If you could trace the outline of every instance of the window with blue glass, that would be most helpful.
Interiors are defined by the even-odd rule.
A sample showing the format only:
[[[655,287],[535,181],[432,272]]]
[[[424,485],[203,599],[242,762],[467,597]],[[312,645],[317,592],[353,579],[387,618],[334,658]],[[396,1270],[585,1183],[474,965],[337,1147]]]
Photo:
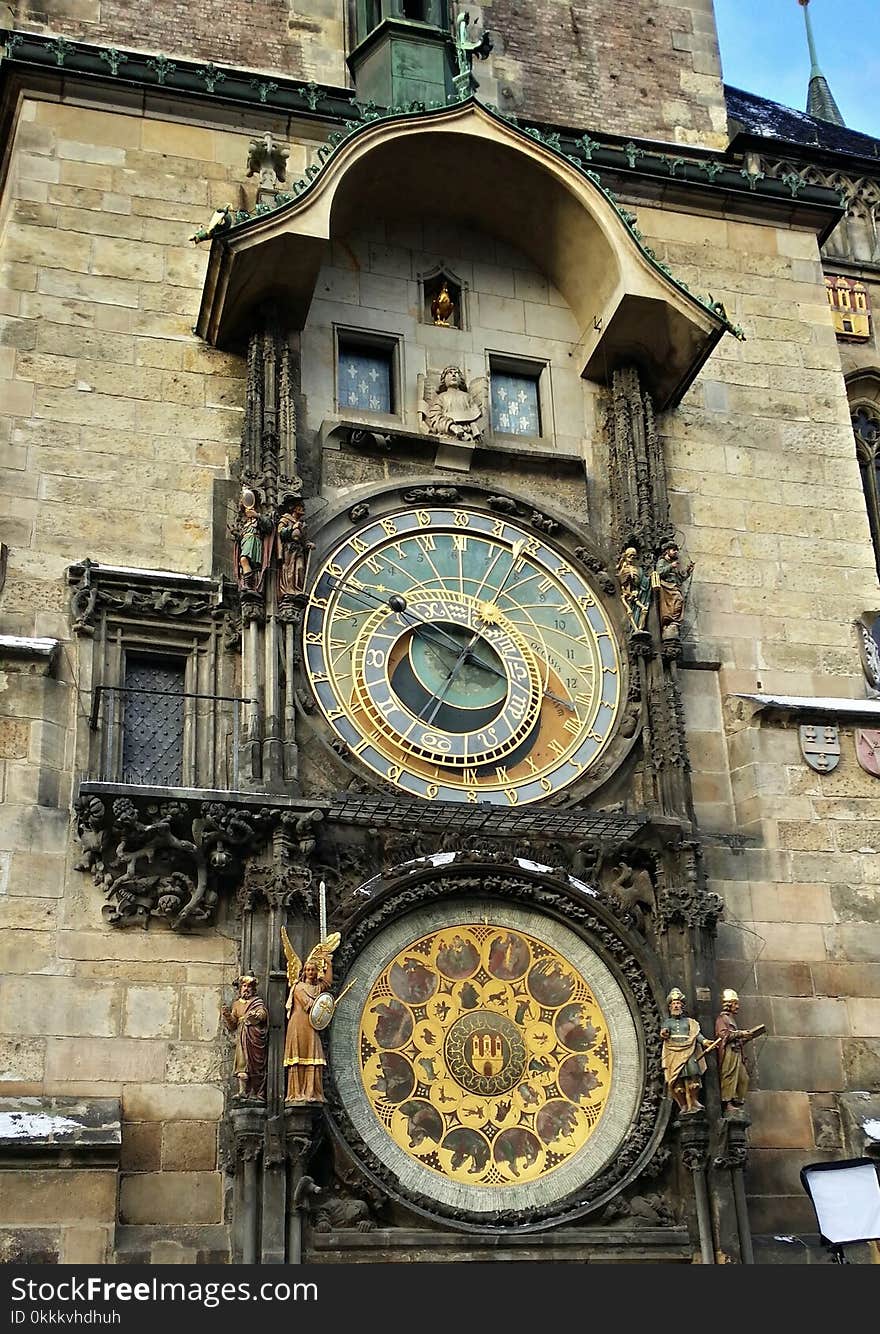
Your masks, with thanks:
[[[386,413],[394,412],[394,385],[393,352],[391,347],[358,342],[340,337],[338,347],[338,370],[337,381],[338,403],[340,411],[360,411]]]
[[[534,437],[542,435],[539,385],[539,374],[532,372],[517,373],[506,370],[497,370],[493,367],[491,371],[491,408],[493,429],[496,433],[521,435]]]

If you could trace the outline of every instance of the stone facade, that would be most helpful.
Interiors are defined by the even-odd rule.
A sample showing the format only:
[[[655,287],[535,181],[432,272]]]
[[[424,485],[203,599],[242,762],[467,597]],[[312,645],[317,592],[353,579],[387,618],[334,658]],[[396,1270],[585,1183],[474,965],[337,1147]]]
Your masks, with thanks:
[[[289,147],[288,181],[316,174],[331,118],[268,109],[258,93],[244,109],[180,88],[134,100],[109,81],[3,64],[12,143],[0,214],[0,535],[9,552],[0,604],[0,1100],[116,1100],[121,1142],[97,1158],[5,1160],[4,1256],[77,1262],[295,1258],[297,1244],[319,1263],[340,1254],[285,1192],[285,1155],[298,1182],[313,1124],[283,1109],[279,1069],[270,1065],[270,1114],[233,1104],[231,1045],[219,1021],[240,970],[252,966],[266,985],[274,1052],[281,1050],[284,988],[278,932],[285,915],[301,951],[315,937],[314,902],[293,886],[327,875],[340,925],[353,910],[343,893],[394,867],[450,835],[388,804],[395,797],[329,744],[307,693],[295,696],[295,624],[235,590],[231,537],[256,409],[254,328],[279,327],[294,370],[281,384],[295,440],[292,474],[305,500],[310,534],[386,487],[470,486],[511,495],[527,514],[589,535],[614,590],[616,481],[606,413],[622,386],[612,374],[582,376],[588,337],[574,285],[564,292],[548,275],[566,273],[564,216],[546,212],[547,268],[481,223],[446,219],[442,194],[355,219],[327,243],[303,320],[285,325],[285,295],[261,272],[259,301],[221,348],[194,334],[222,246],[189,242],[215,210],[254,210],[257,186],[244,173],[251,138],[270,130]],[[804,1162],[861,1154],[861,1122],[880,1102],[880,919],[877,902],[880,785],[855,760],[853,714],[841,719],[841,762],[833,773],[814,773],[799,754],[796,723],[830,716],[760,704],[755,695],[865,702],[855,620],[878,609],[877,571],[849,414],[854,403],[879,403],[877,254],[821,248],[822,224],[841,215],[828,191],[785,200],[768,185],[725,194],[712,173],[686,176],[687,146],[715,149],[737,175],[750,164],[730,151],[711,1],[608,6],[543,3],[528,9],[500,0],[482,7],[496,46],[477,74],[502,110],[589,135],[630,135],[641,148],[599,173],[637,215],[642,244],[692,292],[711,293],[746,340],[723,333],[718,311],[677,288],[673,296],[718,334],[686,393],[656,419],[672,524],[696,566],[680,655],[657,653],[643,676],[645,714],[658,727],[575,813],[586,832],[644,809],[680,841],[648,840],[659,888],[699,884],[699,911],[676,907],[650,917],[654,996],[686,980],[707,1032],[723,986],[739,991],[745,1024],[765,1023],[747,1108],[752,1120],[746,1184],[758,1260],[776,1258],[772,1235],[816,1230],[797,1172]],[[251,825],[237,880],[221,878],[212,917],[179,931],[157,920],[114,930],[100,886],[120,829],[83,816],[84,795],[109,808],[125,794],[95,767],[94,696],[133,615],[141,635],[182,656],[181,633],[204,648],[199,678],[228,706],[199,737],[198,780],[178,785],[190,835],[218,790]],[[345,86],[343,4],[231,6],[210,22],[162,5],[139,11],[100,0],[22,11],[19,27],[110,49],[118,44]],[[452,363],[471,381],[491,376],[494,356],[540,367],[542,433],[521,442],[491,431],[467,457],[429,450],[418,405],[425,377]],[[667,1108],[650,1145],[674,1221],[630,1258],[750,1258],[734,1219],[734,1157],[708,1167],[704,1147],[666,1167],[686,1136],[666,1135]],[[352,415],[339,393],[337,339],[346,331],[393,340],[399,352],[394,413]],[[342,1193],[400,1236],[383,1242],[385,1259],[463,1254],[467,1234],[432,1233],[369,1175]],[[823,265],[864,279],[876,310],[870,343],[839,343],[824,290]],[[462,328],[439,328],[425,316],[424,276],[442,267],[461,283]],[[662,207],[637,158],[681,144],[680,173]],[[137,598],[180,597],[194,575],[212,587],[197,615],[146,602],[112,603],[126,579]],[[257,1242],[244,1206],[258,1161],[279,1214]],[[580,1234],[558,1229],[537,1236],[527,1258],[585,1258]],[[122,570],[103,603],[69,569],[87,560]],[[648,949],[617,900],[602,922],[640,960]],[[354,1259],[377,1255],[342,1205],[330,1221]],[[609,1230],[591,1255],[613,1257],[636,1200],[600,1217]],[[145,828],[170,794],[129,783]],[[699,1218],[691,1176],[708,1175],[715,1236]],[[547,863],[578,866],[571,830],[546,850]],[[613,254],[635,254],[636,240],[618,214]],[[540,134],[521,134],[523,156],[557,151]],[[502,854],[470,835],[489,872]],[[328,824],[314,837],[306,826],[316,804]],[[715,936],[712,893],[725,905]],[[240,782],[228,757],[241,744]],[[352,443],[352,422],[374,439]]]

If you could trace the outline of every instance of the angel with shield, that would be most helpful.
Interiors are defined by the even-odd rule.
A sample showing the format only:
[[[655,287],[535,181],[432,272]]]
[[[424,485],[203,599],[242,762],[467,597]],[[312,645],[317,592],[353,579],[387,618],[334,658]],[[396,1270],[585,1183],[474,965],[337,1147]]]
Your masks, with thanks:
[[[324,1103],[323,1070],[327,1063],[318,1030],[327,1026],[336,1004],[329,992],[332,981],[332,956],[340,942],[340,934],[336,931],[319,942],[311,951],[303,964],[291,944],[286,929],[282,928],[282,938],[286,959],[289,990],[286,1007],[288,1018],[283,1065],[288,1071],[286,1097],[287,1103]]]
[[[480,439],[486,423],[486,382],[484,377],[474,379],[469,386],[460,367],[447,365],[437,378],[436,372],[420,378],[422,395],[419,407],[423,421],[429,433],[462,441],[476,441]]]

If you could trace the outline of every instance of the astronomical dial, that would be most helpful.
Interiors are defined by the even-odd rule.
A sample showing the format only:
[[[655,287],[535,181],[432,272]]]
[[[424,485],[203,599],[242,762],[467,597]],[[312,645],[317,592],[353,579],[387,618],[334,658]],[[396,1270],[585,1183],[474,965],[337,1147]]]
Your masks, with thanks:
[[[621,704],[620,663],[613,627],[590,586],[551,543],[502,518],[463,507],[410,508],[365,524],[336,546],[320,568],[304,617],[305,666],[324,717],[357,757],[404,792],[427,799],[516,805],[544,799],[586,773],[606,747],[614,731]]]

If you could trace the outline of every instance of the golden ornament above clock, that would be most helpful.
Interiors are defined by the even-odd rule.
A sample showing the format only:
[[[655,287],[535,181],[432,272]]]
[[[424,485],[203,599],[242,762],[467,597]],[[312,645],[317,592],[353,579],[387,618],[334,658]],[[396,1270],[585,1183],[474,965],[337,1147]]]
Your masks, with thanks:
[[[615,734],[622,703],[621,662],[612,621],[587,579],[547,537],[531,533],[511,519],[464,506],[428,505],[404,508],[363,524],[333,548],[319,569],[304,617],[304,660],[308,676],[325,719],[358,759],[406,794],[427,799],[515,806],[548,798],[590,771]]]

